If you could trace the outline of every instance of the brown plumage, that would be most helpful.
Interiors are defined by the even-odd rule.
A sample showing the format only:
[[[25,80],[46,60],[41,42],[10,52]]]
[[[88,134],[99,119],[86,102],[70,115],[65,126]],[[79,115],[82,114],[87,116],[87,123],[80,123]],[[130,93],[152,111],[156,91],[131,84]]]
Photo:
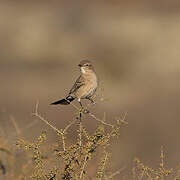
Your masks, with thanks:
[[[52,103],[53,105],[60,104],[66,105],[73,101],[73,100],[77,98],[81,106],[82,106],[81,101],[81,99],[87,99],[93,102],[93,101],[91,98],[94,94],[97,88],[98,84],[98,80],[96,74],[94,70],[94,68],[90,61],[86,60],[82,60],[79,64],[78,66],[80,67],[81,74],[76,81],[72,87],[67,97],[58,101]]]

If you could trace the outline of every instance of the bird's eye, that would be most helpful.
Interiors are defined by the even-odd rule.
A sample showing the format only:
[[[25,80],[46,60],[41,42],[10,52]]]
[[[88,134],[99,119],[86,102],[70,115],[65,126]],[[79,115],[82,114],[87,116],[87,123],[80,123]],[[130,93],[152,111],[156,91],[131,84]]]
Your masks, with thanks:
[[[89,66],[89,64],[84,65],[87,66]]]

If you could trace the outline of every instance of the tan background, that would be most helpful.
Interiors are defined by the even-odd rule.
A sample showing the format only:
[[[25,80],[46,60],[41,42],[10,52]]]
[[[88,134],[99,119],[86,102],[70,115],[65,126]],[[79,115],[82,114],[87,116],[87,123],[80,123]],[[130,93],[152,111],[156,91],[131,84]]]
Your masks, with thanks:
[[[101,102],[90,110],[99,117],[103,117],[103,112],[107,112],[107,118],[111,120],[122,113],[128,111],[128,119],[129,125],[123,129],[119,141],[114,141],[113,150],[113,165],[112,169],[116,170],[124,166],[131,168],[133,158],[137,156],[146,164],[157,167],[159,163],[160,146],[163,145],[168,157],[168,165],[175,168],[180,162],[179,154],[180,148],[179,138],[180,132],[179,105],[180,87],[179,83],[180,67],[180,0],[169,0],[157,1],[153,0],[143,1],[117,1],[86,2],[68,1],[0,1],[0,80],[1,84],[0,91],[0,135],[7,137],[9,142],[14,141],[16,133],[8,115],[13,115],[26,138],[32,140],[39,135],[41,131],[47,127],[40,122],[31,117],[37,98],[40,102],[39,109],[41,114],[59,128],[64,127],[74,116],[75,110],[70,106],[62,106],[54,107],[48,106],[51,102],[65,96],[79,73],[77,65],[80,60],[87,59],[92,61],[105,90],[103,95],[110,101]],[[85,123],[91,133],[96,128],[97,123],[89,118]],[[76,134],[73,130],[69,133]]]

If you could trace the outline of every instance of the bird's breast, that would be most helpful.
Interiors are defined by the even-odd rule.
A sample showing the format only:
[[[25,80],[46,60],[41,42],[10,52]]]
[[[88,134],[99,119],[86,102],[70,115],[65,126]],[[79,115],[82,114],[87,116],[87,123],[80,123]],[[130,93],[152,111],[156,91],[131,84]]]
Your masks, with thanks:
[[[98,82],[97,77],[95,73],[90,73],[88,74],[84,74],[83,78],[84,80],[84,84],[77,90],[76,95],[79,98],[84,98],[93,96],[97,88],[98,84]]]

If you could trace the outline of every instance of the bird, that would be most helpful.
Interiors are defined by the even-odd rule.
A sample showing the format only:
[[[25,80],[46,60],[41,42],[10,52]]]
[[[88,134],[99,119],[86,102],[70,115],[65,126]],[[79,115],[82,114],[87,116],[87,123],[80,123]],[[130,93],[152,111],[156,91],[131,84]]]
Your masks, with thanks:
[[[70,90],[68,96],[67,94],[66,98],[61,99],[50,104],[52,105],[56,105],[60,104],[63,105],[67,105],[69,104],[76,99],[77,99],[81,107],[83,107],[81,101],[82,99],[86,99],[90,101],[92,103],[94,103],[92,97],[95,93],[97,89],[98,85],[98,79],[96,73],[92,64],[89,60],[82,60],[78,65],[80,69],[81,74],[80,75],[77,79],[74,84]]]

